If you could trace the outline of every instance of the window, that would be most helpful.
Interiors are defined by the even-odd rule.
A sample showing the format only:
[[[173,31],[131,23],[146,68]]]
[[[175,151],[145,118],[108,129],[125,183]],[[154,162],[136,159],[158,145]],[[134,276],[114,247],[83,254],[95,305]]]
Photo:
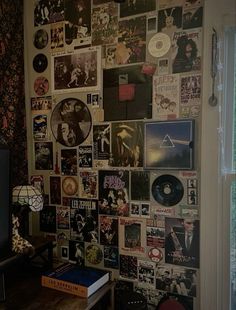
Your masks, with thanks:
[[[223,208],[226,207],[229,209],[227,222],[229,223],[229,238],[228,242],[229,246],[229,257],[228,261],[229,265],[229,277],[230,281],[229,285],[230,291],[229,302],[230,306],[230,310],[236,310],[236,174],[235,176],[236,168],[236,27],[228,27],[225,32],[224,36],[225,42],[225,54],[224,61],[225,65],[224,94],[225,92],[223,108],[223,133],[224,131],[222,149],[222,177],[224,178],[223,191]]]

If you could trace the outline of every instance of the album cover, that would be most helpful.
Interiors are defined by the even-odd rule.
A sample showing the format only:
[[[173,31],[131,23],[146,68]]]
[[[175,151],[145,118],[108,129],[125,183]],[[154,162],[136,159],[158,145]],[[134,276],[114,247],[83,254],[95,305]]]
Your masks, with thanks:
[[[164,291],[158,291],[158,290],[146,287],[139,283],[137,283],[136,285],[135,283],[134,291],[141,294],[146,298],[147,302],[148,310],[157,310],[157,306],[162,297],[166,294]]]
[[[185,8],[183,12],[183,29],[188,29],[202,27],[203,21],[203,7],[201,6],[199,7]]]
[[[78,189],[78,182],[76,177],[66,176],[67,177],[62,177],[62,188],[63,194],[69,196],[73,196],[77,195]]]
[[[137,257],[133,256],[124,255],[120,255],[120,276],[131,280],[136,280],[137,278]]]
[[[144,127],[142,121],[134,121],[132,122],[113,122],[111,127],[112,131],[112,148],[113,162],[108,163],[114,167],[143,167],[143,158],[144,136]]]
[[[141,260],[138,260],[137,264],[138,270],[138,283],[139,281],[140,285],[144,285],[145,287],[155,289],[155,270],[156,264],[153,262]]]
[[[202,89],[201,82],[201,75],[196,74],[192,74],[192,75],[181,76],[180,89],[180,101],[182,106],[186,106],[199,105],[201,104],[201,87]]]
[[[75,263],[80,266],[84,266],[85,264],[85,247],[84,242],[80,242],[75,240],[69,240],[69,262],[74,263]]]
[[[31,111],[33,112],[42,110],[44,111],[51,110],[52,106],[52,100],[51,96],[47,96],[45,97],[35,97],[31,98]]]
[[[100,237],[99,235],[100,244],[110,246],[118,246],[118,238],[119,232],[118,223],[118,219],[117,217],[102,215],[99,216],[99,221],[100,225],[99,227]]]
[[[83,143],[88,137],[90,133],[92,124],[92,119],[90,111],[87,105],[83,101],[76,98],[69,98],[64,99],[57,103],[52,112],[51,117],[51,128],[53,135],[57,142],[67,147],[72,147],[77,146]]]
[[[52,170],[53,168],[53,146],[52,142],[36,142],[34,143],[35,157],[35,169],[38,170]]]
[[[64,46],[65,42],[64,33],[65,35],[64,27],[64,23],[60,22],[61,23],[55,23],[51,24],[51,51],[52,55],[54,53],[64,52]]]
[[[74,176],[72,175],[77,175],[77,150],[75,149],[62,149],[61,152],[61,174],[64,175],[69,175]]]
[[[176,32],[173,34],[172,43],[172,73],[179,73],[184,72],[199,71],[201,70],[202,56],[201,54],[202,50],[202,33],[200,28],[195,30],[188,30]]]
[[[76,0],[75,1],[65,0],[65,40],[68,49],[69,47],[72,51],[78,47],[91,45],[91,0],[84,1]]]
[[[155,227],[147,226],[146,229],[146,235],[147,241],[146,239],[147,246],[164,248],[165,242],[165,229],[162,227]]]
[[[44,176],[42,175],[31,175],[30,178],[30,184],[37,189],[43,194],[44,194]]]
[[[68,245],[68,244],[70,237],[70,230],[68,229],[65,230],[61,230],[57,229],[57,234],[56,238],[57,246]]]
[[[195,220],[191,218],[167,218],[166,216],[165,221],[165,263],[195,268],[199,268],[199,260],[200,258],[199,253],[200,236],[199,225],[199,220]]]
[[[117,65],[123,65],[127,64],[143,62],[145,61],[146,45],[146,16],[140,16],[138,17],[121,20],[119,22],[118,38],[118,42],[116,46],[115,57],[115,61]]]
[[[105,166],[108,167],[108,163],[111,156],[111,133],[110,124],[108,123],[106,124],[101,124],[93,125],[93,153],[94,165],[95,167],[99,167],[101,168]]]
[[[70,210],[70,223],[71,235],[71,239],[75,239],[79,241],[92,242],[98,243],[98,206],[97,201],[93,200],[85,199],[79,199],[74,200],[73,204]]]
[[[97,171],[80,171],[79,174],[79,194],[80,198],[95,199],[98,197],[98,175]]]
[[[49,205],[51,206],[44,205],[44,208],[41,210],[39,215],[40,219],[39,218],[40,226],[40,231],[43,232],[52,233],[56,233],[56,208],[57,207]]]
[[[129,171],[125,171],[99,170],[99,212],[101,214],[113,215],[124,216],[128,216],[129,214]]]
[[[196,297],[198,282],[198,275],[197,270],[175,266],[159,265],[156,271],[156,289],[161,290],[180,295]]]
[[[47,115],[43,114],[41,114],[39,115],[33,116],[33,137],[35,141],[42,141],[46,140],[47,136],[48,128],[48,120]]]
[[[131,196],[131,200],[144,201],[149,201],[150,199],[150,172],[148,171],[143,171],[139,170],[141,171],[131,171],[130,174],[131,179],[130,183],[131,191],[130,189]]]
[[[107,69],[103,70],[103,96],[104,118],[106,121],[117,120],[127,120],[138,119],[151,118],[152,86],[152,76],[143,73],[143,65],[133,65],[111,69]]]
[[[50,200],[51,204],[61,205],[61,177],[59,176],[50,176]]]
[[[156,10],[156,1],[154,0],[147,0],[149,1],[143,0],[135,0],[137,1],[132,0],[128,0],[123,3],[120,4],[120,18],[133,15],[141,14]]]
[[[149,123],[145,123],[145,168],[150,169],[180,169],[185,170],[193,168],[193,150],[194,136],[193,138],[194,130],[194,120],[188,120],[184,121],[168,121]]]
[[[52,91],[55,93],[61,93],[70,92],[73,90],[78,92],[85,91],[97,91],[100,89],[101,59],[101,49],[98,45],[97,47],[85,48],[77,50],[73,53],[67,54],[69,53],[53,56],[52,61]]]
[[[163,10],[159,10],[158,13],[158,32],[162,32],[166,34],[171,38],[174,32],[181,28],[182,28],[182,8],[181,6],[177,6],[175,7],[167,8]]]
[[[93,244],[85,242],[85,265],[95,267],[102,268],[104,264],[103,265],[104,259],[104,253],[103,255],[104,250],[102,245],[100,244]]]
[[[180,84],[180,80],[179,75],[175,75],[155,76],[153,78],[153,98],[152,115],[153,119],[159,120],[174,119],[179,118],[179,99],[180,95],[179,92]]]
[[[57,206],[56,209],[56,213],[57,229],[69,229],[70,227],[70,209],[69,207],[61,206]]]
[[[91,168],[93,167],[92,146],[93,145],[83,145],[78,147],[78,151],[79,167],[82,168]]]
[[[92,45],[102,45],[115,43],[117,42],[118,30],[118,5],[114,2],[108,2],[110,3],[103,4],[100,6],[93,7],[92,14]]]
[[[53,23],[64,20],[64,1],[60,0],[53,0],[49,1],[41,0],[37,0],[39,1],[35,1],[34,12],[34,26],[39,26],[47,24]]]
[[[132,218],[120,217],[119,220],[119,248],[120,254],[126,255],[145,256],[146,238],[145,232],[146,228],[146,224],[144,219],[138,218]]]
[[[104,246],[104,267],[107,268],[118,269],[119,267],[119,251],[118,247],[112,246]]]

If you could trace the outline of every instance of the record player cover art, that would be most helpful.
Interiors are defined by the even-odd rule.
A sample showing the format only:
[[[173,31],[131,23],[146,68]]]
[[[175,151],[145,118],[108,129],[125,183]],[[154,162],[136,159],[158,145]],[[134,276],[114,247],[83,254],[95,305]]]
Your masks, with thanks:
[[[133,15],[141,14],[156,10],[156,1],[154,0],[147,0],[149,1],[143,0],[129,0],[122,3],[120,5],[120,18]]]
[[[188,267],[199,268],[199,250],[200,242],[199,221],[192,218],[169,218],[165,217],[165,262],[167,263],[184,266]]]
[[[151,118],[151,108],[150,110],[152,99],[152,76],[149,75],[143,72],[143,65],[134,65],[103,70],[103,94],[104,114],[104,118],[106,121],[119,120],[134,120],[147,118]]]
[[[73,204],[70,211],[70,220],[71,238],[79,241],[92,242],[98,243],[98,206],[97,201],[93,200],[85,199],[76,199]]]
[[[100,236],[99,241],[100,239],[100,244],[105,245],[114,246],[118,246],[118,239],[119,231],[118,222],[118,218],[116,217],[108,216],[104,215],[100,215],[99,218],[100,227],[99,225]]]
[[[180,97],[180,101],[182,106],[200,105],[201,101],[201,75],[200,75],[194,74],[196,75],[191,75],[181,76],[180,91],[181,89]]]
[[[176,73],[196,71],[200,71],[201,69],[202,57],[201,52],[202,54],[202,34],[201,29],[193,29],[195,30],[190,30],[175,32],[172,39],[172,73]]]
[[[99,173],[99,213],[102,214],[124,216],[129,216],[129,171],[124,171],[100,170]]]
[[[101,47],[93,47],[89,48],[83,48],[75,51],[74,53],[57,55],[53,56],[52,61],[52,92],[57,93],[71,92],[71,88],[72,89],[79,92],[84,91],[98,91],[100,87],[101,73]]]
[[[150,172],[148,171],[131,171],[131,182],[130,186],[131,188],[130,192],[131,196],[131,200],[144,201],[149,201],[150,199]]]
[[[91,44],[91,0],[82,1],[80,0],[71,1],[67,0],[65,2],[65,41],[67,45],[67,48],[76,49],[76,47],[87,46]]]
[[[62,149],[61,152],[61,174],[64,175],[77,175],[77,150],[75,149]]]
[[[109,2],[109,3],[99,6],[93,7],[92,14],[92,45],[102,45],[115,43],[117,42],[118,30],[118,6],[117,4],[113,2]]]
[[[34,26],[39,26],[47,24],[49,24],[64,20],[64,1],[60,0],[53,0],[49,1],[41,0],[37,0],[39,1],[35,1],[34,10]]]
[[[157,266],[156,279],[156,289],[163,290],[172,293],[176,293],[179,295],[189,296],[196,297],[198,282],[198,274],[197,270],[184,268],[185,267],[174,266],[162,265]]]
[[[138,260],[138,280],[141,286],[142,285],[143,285],[149,288],[155,289],[155,265],[157,265],[153,262],[141,260]]]
[[[112,167],[143,167],[143,153],[144,135],[143,122],[139,121],[134,121],[132,122],[116,122],[112,123],[112,148],[113,159]]]
[[[121,65],[133,63],[143,62],[145,61],[146,47],[146,16],[141,16],[133,18],[119,21],[118,42],[116,46],[116,50],[115,54],[116,64]]]
[[[68,229],[69,231],[70,225],[70,209],[69,207],[61,206],[57,206],[56,209],[56,213],[57,229]]]
[[[111,131],[110,128],[110,124],[106,123],[108,124],[99,124],[93,125],[93,157],[95,162],[100,161],[107,162],[107,164],[110,157],[111,139],[110,135]]]
[[[119,269],[119,251],[118,247],[114,246],[104,246],[104,267],[106,268]]]
[[[193,150],[194,136],[193,138],[194,130],[194,120],[188,120],[184,121],[167,121],[151,123],[145,123],[145,140],[146,144],[145,151],[145,168],[150,169],[176,169],[189,170],[193,168]]]
[[[43,97],[32,97],[31,100],[31,109],[32,113],[36,112],[37,111],[42,111],[40,110],[46,111],[51,110],[52,106],[52,100],[51,96],[47,96]]]
[[[126,278],[133,280],[136,280],[137,278],[137,262],[138,260],[136,256],[122,255],[120,255],[120,276]]]
[[[144,256],[145,254],[146,240],[145,241],[146,236],[145,231],[146,229],[145,220],[140,218],[126,218],[120,217],[119,220],[119,246],[120,254],[122,254],[126,255],[126,254],[138,256]]]
[[[173,75],[155,76],[153,78],[153,110],[152,115],[154,119],[158,120],[175,119],[179,117],[179,92],[180,84],[179,86],[180,80],[179,75],[175,74],[177,75]]]
[[[79,192],[80,198],[95,199],[98,197],[98,175],[97,171],[80,171],[79,174]]]
[[[33,136],[35,141],[41,141],[46,140],[48,131],[48,118],[46,114],[41,114],[39,115],[33,116]]]
[[[79,167],[82,168],[92,168],[93,164],[92,149],[92,145],[82,145],[78,147],[79,163]]]

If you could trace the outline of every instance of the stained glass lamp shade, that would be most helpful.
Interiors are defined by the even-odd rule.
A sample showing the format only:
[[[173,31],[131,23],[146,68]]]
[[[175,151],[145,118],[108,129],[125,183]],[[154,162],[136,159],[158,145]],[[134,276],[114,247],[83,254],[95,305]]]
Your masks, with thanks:
[[[30,185],[24,185],[20,186],[17,186],[13,188],[12,198],[13,202],[17,203],[21,205],[28,205],[31,210],[35,212],[39,211],[43,209],[43,197],[40,191],[36,188]]]

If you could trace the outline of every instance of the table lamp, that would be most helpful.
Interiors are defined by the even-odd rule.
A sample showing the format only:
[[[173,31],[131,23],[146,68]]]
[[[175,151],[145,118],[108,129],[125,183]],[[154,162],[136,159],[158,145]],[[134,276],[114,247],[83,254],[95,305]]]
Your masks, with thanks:
[[[29,234],[29,216],[28,216],[30,211],[37,212],[43,209],[43,196],[41,192],[36,188],[30,185],[21,185],[13,188],[12,196],[13,208],[13,213],[17,216],[18,216],[20,222],[20,226],[19,230],[23,237]]]

